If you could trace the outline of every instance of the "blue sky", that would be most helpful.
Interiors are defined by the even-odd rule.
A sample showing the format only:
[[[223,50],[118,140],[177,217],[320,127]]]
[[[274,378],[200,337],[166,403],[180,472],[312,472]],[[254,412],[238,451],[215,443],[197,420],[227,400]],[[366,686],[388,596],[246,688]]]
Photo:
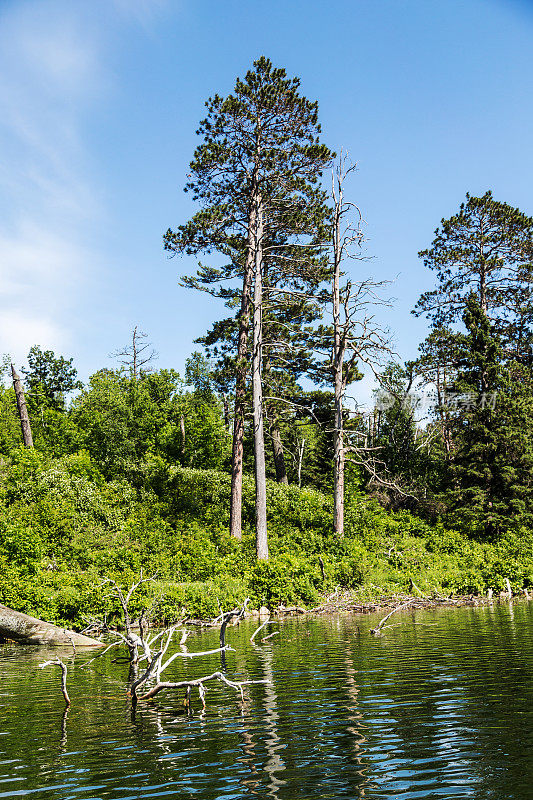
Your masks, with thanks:
[[[19,364],[33,343],[73,357],[83,379],[100,367],[113,364],[107,355],[126,342],[135,323],[148,332],[160,356],[158,364],[182,369],[195,340],[225,310],[216,300],[179,287],[178,276],[194,269],[193,261],[167,258],[162,249],[163,231],[186,220],[194,209],[183,187],[205,98],[216,92],[225,94],[261,53],[301,78],[303,93],[318,100],[325,141],[334,149],[345,148],[360,167],[351,185],[351,196],[364,212],[370,262],[354,265],[354,276],[395,280],[389,293],[397,298],[393,309],[384,313],[402,358],[414,357],[426,325],[409,314],[420,293],[433,284],[416,253],[429,244],[438,221],[456,211],[466,192],[480,194],[491,188],[495,196],[533,215],[533,86],[533,3],[511,0],[272,0],[268,3],[233,0],[0,0],[0,353],[9,351]],[[369,381],[357,388],[362,399],[369,392]]]

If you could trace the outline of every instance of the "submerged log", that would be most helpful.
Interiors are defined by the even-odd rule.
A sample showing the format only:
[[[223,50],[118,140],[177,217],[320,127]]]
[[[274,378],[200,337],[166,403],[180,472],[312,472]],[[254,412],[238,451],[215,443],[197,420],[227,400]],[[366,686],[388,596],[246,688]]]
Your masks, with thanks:
[[[61,646],[71,646],[75,649],[76,647],[103,646],[101,642],[79,633],[56,626],[25,614],[0,605],[0,637],[26,644]]]

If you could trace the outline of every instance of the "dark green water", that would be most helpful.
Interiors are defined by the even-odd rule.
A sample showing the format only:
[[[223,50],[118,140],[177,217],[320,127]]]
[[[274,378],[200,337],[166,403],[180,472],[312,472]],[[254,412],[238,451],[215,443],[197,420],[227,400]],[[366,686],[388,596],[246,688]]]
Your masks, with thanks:
[[[0,798],[26,797],[67,799],[185,797],[207,800],[237,798],[474,798],[500,800],[533,798],[533,606],[520,602],[510,605],[398,614],[380,639],[368,635],[377,618],[348,615],[333,618],[289,620],[280,624],[281,634],[259,648],[248,643],[254,624],[228,629],[228,639],[238,650],[227,657],[228,677],[269,678],[273,684],[250,686],[244,703],[229,690],[210,683],[205,713],[194,696],[192,714],[186,715],[180,697],[167,692],[140,706],[133,719],[126,692],[127,664],[112,664],[113,650],[86,670],[80,667],[91,656],[79,653],[69,669],[70,710],[64,715],[57,669],[38,670],[37,665],[53,653],[42,649],[0,646]],[[177,663],[169,678],[196,677],[220,668],[218,655]],[[214,631],[189,638],[190,651],[216,646]]]

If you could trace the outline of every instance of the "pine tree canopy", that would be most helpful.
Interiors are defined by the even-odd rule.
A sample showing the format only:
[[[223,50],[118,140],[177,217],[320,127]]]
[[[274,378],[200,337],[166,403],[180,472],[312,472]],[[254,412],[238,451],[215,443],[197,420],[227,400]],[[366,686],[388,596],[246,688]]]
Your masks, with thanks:
[[[510,205],[495,201],[490,191],[481,197],[467,196],[458,213],[447,220],[443,219],[430,248],[419,253],[425,265],[436,273],[437,287],[421,296],[413,312],[417,315],[426,314],[435,327],[452,325],[461,320],[469,297],[474,293],[480,306],[501,336],[504,346],[512,357],[528,357],[531,349],[531,324],[533,317],[533,219]]]

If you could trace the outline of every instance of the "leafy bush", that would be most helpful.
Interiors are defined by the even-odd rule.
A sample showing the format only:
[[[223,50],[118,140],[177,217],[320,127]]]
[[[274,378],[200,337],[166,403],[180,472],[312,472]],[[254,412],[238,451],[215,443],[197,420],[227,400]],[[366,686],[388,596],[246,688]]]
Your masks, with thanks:
[[[248,595],[254,605],[317,605],[321,594],[343,586],[362,598],[408,590],[412,580],[424,593],[475,593],[504,589],[507,577],[515,589],[533,585],[533,534],[528,530],[509,531],[496,542],[483,542],[438,524],[431,526],[407,512],[387,513],[375,502],[354,491],[347,498],[345,536],[340,540],[332,534],[332,501],[318,491],[268,483],[270,562],[256,562],[253,529],[254,483],[247,475],[243,481],[243,542],[232,539],[227,532],[230,478],[226,473],[165,465],[159,456],[151,456],[143,462],[146,474],[151,476],[140,488],[122,479],[105,479],[93,458],[84,451],[54,459],[36,450],[16,448],[4,462],[0,478],[0,603],[64,624],[82,625],[87,614],[116,616],[118,609],[107,590],[98,588],[106,576],[127,585],[143,569],[145,575],[157,573],[156,582],[144,585],[133,612],[155,601],[159,619],[173,620],[183,608],[195,617],[216,616],[221,608],[235,607]]]

